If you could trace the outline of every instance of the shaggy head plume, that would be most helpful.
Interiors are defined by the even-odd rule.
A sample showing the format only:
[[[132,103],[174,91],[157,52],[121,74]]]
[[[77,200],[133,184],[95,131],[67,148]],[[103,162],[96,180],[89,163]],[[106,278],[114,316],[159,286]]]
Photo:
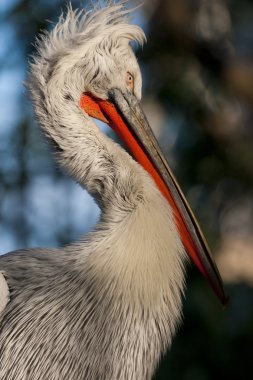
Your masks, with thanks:
[[[82,68],[82,75],[84,79],[84,84],[86,91],[92,82],[93,89],[97,87],[94,82],[98,82],[101,89],[101,77],[108,77],[115,67],[121,67],[124,56],[129,60],[129,52],[133,55],[130,46],[130,41],[135,41],[142,46],[145,40],[145,34],[139,26],[130,24],[130,16],[134,9],[128,9],[124,6],[127,1],[122,1],[116,4],[109,1],[106,7],[97,8],[95,5],[88,12],[84,9],[80,10],[73,10],[71,5],[68,5],[66,14],[61,15],[58,22],[51,31],[43,33],[36,41],[37,55],[34,56],[31,65],[29,82],[33,95],[42,95],[41,91],[53,75],[56,76],[58,71],[65,71],[65,79],[71,69],[72,81],[75,69]],[[107,63],[107,67],[105,67],[105,56],[108,58]],[[33,85],[37,82],[37,86]]]

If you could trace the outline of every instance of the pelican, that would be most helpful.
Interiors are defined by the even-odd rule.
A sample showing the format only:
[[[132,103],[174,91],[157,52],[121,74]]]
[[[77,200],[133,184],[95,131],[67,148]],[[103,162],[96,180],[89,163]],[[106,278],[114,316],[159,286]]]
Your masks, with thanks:
[[[197,222],[159,147],[140,105],[142,80],[140,70],[130,43],[134,41],[142,45],[146,37],[141,28],[131,24],[129,16],[131,12],[123,1],[117,4],[110,2],[102,8],[74,11],[70,6],[52,30],[42,35],[37,42],[38,51],[31,62],[28,83],[38,121],[45,135],[54,147],[57,160],[71,176],[94,197],[101,210],[101,217],[94,230],[78,241],[59,249],[23,249],[0,256],[0,380],[151,380],[161,356],[169,347],[181,318],[185,265],[187,253],[206,278],[222,303],[227,302],[222,281]],[[106,122],[117,133],[132,155],[101,132],[93,118]]]

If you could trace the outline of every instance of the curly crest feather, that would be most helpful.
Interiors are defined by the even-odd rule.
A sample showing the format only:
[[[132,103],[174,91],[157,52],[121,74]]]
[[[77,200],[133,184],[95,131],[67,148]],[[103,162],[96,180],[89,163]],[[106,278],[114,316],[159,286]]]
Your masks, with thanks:
[[[68,5],[66,15],[62,13],[57,24],[54,27],[52,31],[46,32],[39,37],[36,42],[36,46],[39,54],[34,58],[34,62],[31,66],[35,69],[40,64],[47,63],[51,60],[56,60],[65,55],[71,55],[74,50],[84,49],[93,45],[102,46],[105,51],[113,45],[116,47],[121,41],[126,40],[126,42],[135,41],[141,45],[147,40],[143,31],[139,26],[130,24],[130,16],[134,9],[126,9],[125,5],[126,1],[121,1],[120,3],[112,5],[110,1],[105,8],[98,8],[94,7],[88,11],[84,9],[78,10],[73,10],[71,4]]]

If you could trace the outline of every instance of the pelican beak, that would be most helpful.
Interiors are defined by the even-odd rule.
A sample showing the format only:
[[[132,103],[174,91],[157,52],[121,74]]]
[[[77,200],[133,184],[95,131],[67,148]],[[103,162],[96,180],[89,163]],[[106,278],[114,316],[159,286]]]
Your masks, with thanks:
[[[108,93],[108,100],[103,100],[95,98],[91,95],[86,93],[82,96],[80,103],[81,107],[91,116],[108,123],[124,142],[135,158],[149,173],[153,178],[156,184],[172,208],[177,228],[186,251],[199,270],[209,283],[214,292],[220,300],[223,305],[227,305],[228,299],[225,293],[221,277],[214,261],[212,257],[206,241],[193,213],[178,184],[162,152],[136,97],[130,92],[123,93],[118,89],[111,89]]]

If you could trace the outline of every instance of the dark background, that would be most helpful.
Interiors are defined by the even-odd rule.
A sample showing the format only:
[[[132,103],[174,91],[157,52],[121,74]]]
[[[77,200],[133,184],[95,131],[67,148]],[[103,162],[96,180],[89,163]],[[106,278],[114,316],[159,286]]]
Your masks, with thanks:
[[[253,2],[248,0],[231,1],[215,0],[144,0],[144,4],[135,14],[133,21],[144,27],[149,43],[137,52],[142,69],[144,84],[143,104],[152,126],[183,189],[203,228],[224,278],[230,297],[230,306],[223,310],[204,281],[193,267],[188,268],[187,288],[184,306],[184,322],[174,340],[171,350],[161,363],[156,379],[184,380],[237,379],[250,376],[252,369],[253,347],[253,240],[252,236],[253,220],[252,188],[253,168],[253,111]],[[65,1],[1,0],[0,9],[0,253],[27,246],[59,246],[77,238],[92,227],[98,218],[99,211],[92,199],[57,168],[33,119],[31,106],[22,83],[25,79],[29,54],[33,54],[35,37],[41,29],[51,27],[48,21],[56,21],[61,11],[65,9]],[[72,1],[74,6],[83,6],[86,2]]]

